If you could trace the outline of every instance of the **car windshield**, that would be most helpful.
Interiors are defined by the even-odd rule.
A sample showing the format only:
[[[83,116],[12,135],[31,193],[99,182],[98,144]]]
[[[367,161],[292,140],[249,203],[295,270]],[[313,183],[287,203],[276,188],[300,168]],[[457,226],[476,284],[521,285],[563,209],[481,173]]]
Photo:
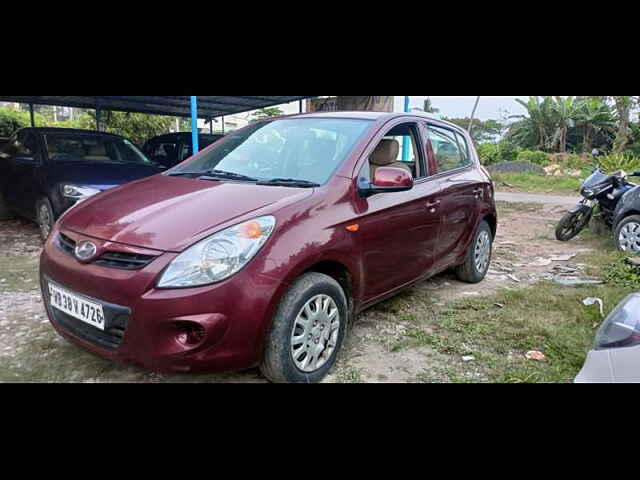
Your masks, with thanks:
[[[293,180],[321,185],[327,182],[372,122],[368,120],[316,118],[303,119],[298,118],[261,122],[227,136],[225,140],[213,149],[168,171],[167,175],[186,175],[200,173],[232,174],[238,179],[265,181]]]
[[[124,138],[99,135],[56,133],[45,135],[45,142],[49,158],[53,161],[76,161],[102,163],[129,163],[151,165],[152,163],[134,144]]]

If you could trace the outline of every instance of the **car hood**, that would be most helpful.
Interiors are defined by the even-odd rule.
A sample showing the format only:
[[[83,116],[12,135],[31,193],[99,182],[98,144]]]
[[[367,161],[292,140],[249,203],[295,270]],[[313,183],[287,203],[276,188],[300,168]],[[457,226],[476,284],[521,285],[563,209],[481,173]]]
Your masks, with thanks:
[[[290,188],[271,186],[260,186],[250,183],[236,183],[199,180],[159,175],[127,184],[91,197],[72,209],[61,219],[60,227],[94,238],[157,250],[179,252],[215,231],[219,227],[229,226],[240,221],[243,216],[262,209],[257,215],[267,215],[282,207],[312,195],[313,189]],[[263,207],[272,206],[266,212]]]
[[[68,162],[56,161],[53,170],[55,177],[56,183],[65,183],[95,188],[100,190],[104,190],[136,180],[158,174],[162,171],[153,165],[133,164],[124,164],[89,162]]]

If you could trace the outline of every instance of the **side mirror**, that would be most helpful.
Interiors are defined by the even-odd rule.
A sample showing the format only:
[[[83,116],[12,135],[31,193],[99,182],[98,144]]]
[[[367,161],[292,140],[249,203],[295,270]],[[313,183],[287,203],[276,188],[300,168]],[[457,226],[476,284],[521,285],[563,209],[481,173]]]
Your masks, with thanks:
[[[375,172],[375,176],[372,183],[367,186],[359,187],[359,192],[362,197],[366,198],[376,194],[400,192],[411,190],[414,184],[411,175],[403,169],[392,167],[378,167]]]

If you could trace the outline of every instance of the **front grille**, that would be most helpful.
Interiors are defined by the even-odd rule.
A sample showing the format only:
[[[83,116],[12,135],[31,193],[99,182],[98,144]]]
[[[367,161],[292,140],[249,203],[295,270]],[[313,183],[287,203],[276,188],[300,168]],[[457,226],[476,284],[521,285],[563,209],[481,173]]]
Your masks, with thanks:
[[[58,239],[58,246],[65,252],[73,256],[75,250],[76,242],[60,232]]]
[[[106,267],[130,270],[140,269],[149,264],[155,257],[149,255],[135,254],[110,251],[112,252],[106,252],[99,257],[94,263]]]
[[[143,268],[156,258],[155,256],[122,252],[108,251],[99,256],[93,263],[106,267],[127,270],[134,270]],[[60,249],[69,255],[74,256],[76,242],[60,232],[57,243]]]
[[[99,300],[87,297],[88,300],[102,305],[105,318],[105,331],[101,330],[51,306],[48,286],[46,280],[43,280],[42,287],[44,303],[50,317],[62,328],[75,336],[80,338],[106,350],[115,351],[122,344],[131,314],[131,309],[117,305],[106,303]]]

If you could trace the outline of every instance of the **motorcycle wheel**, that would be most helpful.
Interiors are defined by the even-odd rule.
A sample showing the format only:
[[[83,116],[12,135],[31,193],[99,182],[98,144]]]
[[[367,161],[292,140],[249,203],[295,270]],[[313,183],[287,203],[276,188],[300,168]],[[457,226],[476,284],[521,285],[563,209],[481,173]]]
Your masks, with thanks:
[[[588,224],[591,218],[592,210],[584,208],[577,209],[579,210],[568,212],[560,221],[556,229],[556,239],[563,242],[569,241],[580,233]]]

